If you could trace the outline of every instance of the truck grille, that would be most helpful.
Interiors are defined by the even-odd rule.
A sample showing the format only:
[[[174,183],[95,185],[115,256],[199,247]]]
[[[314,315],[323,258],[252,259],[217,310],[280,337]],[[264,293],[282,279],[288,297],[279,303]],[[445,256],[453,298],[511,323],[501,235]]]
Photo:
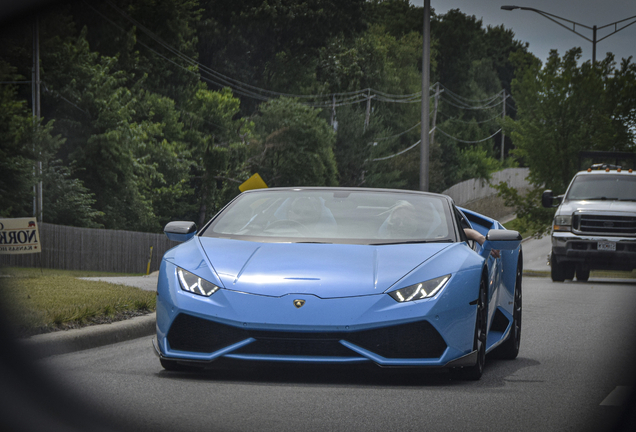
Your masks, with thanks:
[[[574,216],[574,226],[576,230],[585,233],[600,233],[617,236],[636,236],[636,216],[605,215],[599,214],[588,214],[582,213]]]

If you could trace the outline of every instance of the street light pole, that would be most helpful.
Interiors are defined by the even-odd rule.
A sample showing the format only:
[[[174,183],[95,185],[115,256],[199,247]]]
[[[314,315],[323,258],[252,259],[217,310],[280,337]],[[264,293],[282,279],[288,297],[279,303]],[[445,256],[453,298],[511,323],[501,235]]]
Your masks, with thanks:
[[[511,5],[505,5],[500,7],[503,10],[511,11],[516,9],[532,11],[548,19],[592,43],[592,62],[596,63],[596,44],[610,36],[636,23],[636,15],[631,17],[598,27],[595,25],[591,27],[547,12],[533,8]],[[611,26],[614,26],[614,31],[599,39],[597,39],[597,31]],[[589,30],[592,30],[592,39],[576,31],[576,26],[582,27]],[[572,24],[572,29],[561,22],[561,21]],[[618,24],[625,24],[619,28]]]
[[[429,191],[429,105],[430,69],[430,0],[424,0],[423,37],[422,83],[421,128],[421,142],[420,165],[420,191]]]

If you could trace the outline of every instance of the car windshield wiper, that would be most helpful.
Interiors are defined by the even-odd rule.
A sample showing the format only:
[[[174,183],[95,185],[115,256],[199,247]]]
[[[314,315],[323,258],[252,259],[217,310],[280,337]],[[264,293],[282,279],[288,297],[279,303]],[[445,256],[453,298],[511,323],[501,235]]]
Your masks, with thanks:
[[[413,240],[397,241],[377,243],[371,243],[368,245],[389,245],[408,244],[412,244],[435,243],[451,243],[454,241],[450,239],[437,239],[435,240]]]
[[[299,244],[333,244],[333,242],[329,242],[313,241],[295,241],[292,243]]]
[[[636,201],[636,198],[619,198],[618,201]]]

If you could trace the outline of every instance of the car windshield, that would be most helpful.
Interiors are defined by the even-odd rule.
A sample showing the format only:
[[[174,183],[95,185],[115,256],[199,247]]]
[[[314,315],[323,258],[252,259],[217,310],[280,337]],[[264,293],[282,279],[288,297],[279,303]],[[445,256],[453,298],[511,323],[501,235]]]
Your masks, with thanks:
[[[244,193],[233,202],[203,231],[202,236],[228,238],[267,242],[285,241],[290,242],[343,243],[358,244],[383,244],[425,242],[448,242],[456,240],[450,213],[450,207],[445,197],[417,193],[382,191],[289,189],[285,190],[264,190]]]
[[[599,175],[581,175],[576,177],[569,189],[567,196],[567,200],[619,200],[632,201],[636,200],[636,176],[630,175],[622,175],[603,174]]]

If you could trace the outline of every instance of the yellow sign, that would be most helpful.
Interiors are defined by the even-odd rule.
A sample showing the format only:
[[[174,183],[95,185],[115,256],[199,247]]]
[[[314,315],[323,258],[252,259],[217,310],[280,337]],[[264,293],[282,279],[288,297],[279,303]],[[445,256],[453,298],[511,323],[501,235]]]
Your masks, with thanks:
[[[268,187],[257,172],[247,180],[239,186],[239,190],[242,192],[249,190],[256,189],[266,188]]]
[[[13,219],[0,219],[0,254],[20,254],[37,253],[41,252],[41,247],[36,219],[34,218],[15,218]]]

